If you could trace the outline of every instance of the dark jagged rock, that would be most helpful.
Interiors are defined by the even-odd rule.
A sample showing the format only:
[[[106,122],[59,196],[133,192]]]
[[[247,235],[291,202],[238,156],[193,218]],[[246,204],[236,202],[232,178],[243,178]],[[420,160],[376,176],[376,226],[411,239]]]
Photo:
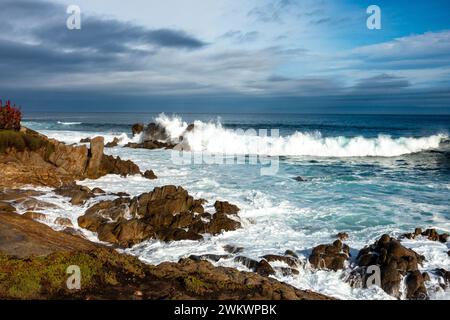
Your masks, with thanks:
[[[407,233],[403,234],[400,238],[403,238],[414,239],[418,236],[423,236],[428,238],[428,240],[434,241],[438,241],[444,243],[448,240],[449,235],[446,233],[439,234],[436,230],[437,229],[427,229],[423,232],[421,228],[416,228],[414,232],[412,233]]]
[[[217,262],[222,259],[229,259],[230,257],[230,255],[226,255],[208,254],[204,254],[202,255],[190,255],[189,258],[195,261],[208,260],[215,262]]]
[[[155,149],[170,149],[174,148],[175,144],[157,141],[145,141],[141,143],[128,143],[128,144],[124,146],[127,147],[137,149],[141,149],[139,148],[152,150]]]
[[[292,250],[286,250],[284,254],[286,256],[291,256],[298,259],[299,258],[297,254]]]
[[[267,261],[263,259],[264,260],[257,261],[244,256],[238,256],[234,258],[234,262],[235,261],[242,264],[249,269],[263,276],[267,276],[275,274],[275,271]]]
[[[90,143],[91,142],[91,138],[82,138],[80,141],[80,143]]]
[[[90,191],[93,191],[91,192],[97,195],[98,194],[105,194],[106,192],[100,188],[96,187],[94,188]]]
[[[147,170],[143,173],[143,177],[148,178],[146,179],[152,180],[157,179],[157,177],[153,171],[151,170]]]
[[[433,270],[433,273],[440,277],[440,283],[441,287],[445,290],[446,289],[450,286],[450,271],[448,271],[442,268],[438,268]]]
[[[106,174],[115,174],[123,176],[134,175],[141,174],[139,167],[134,163],[130,160],[123,160],[119,157],[115,158],[109,155],[103,155],[101,166],[98,171],[96,175],[97,178],[102,176]]]
[[[396,297],[400,297],[400,284],[402,277],[411,274],[411,284],[410,288],[416,288],[412,291],[408,291],[407,294],[410,297],[423,296],[423,288],[421,284],[423,279],[414,272],[418,270],[418,265],[422,264],[425,258],[412,250],[404,247],[399,241],[387,235],[383,235],[380,239],[373,244],[362,249],[357,256],[357,264],[361,267],[367,267],[373,265],[379,266],[381,271],[381,285],[383,290]]]
[[[58,188],[54,189],[55,193],[62,196],[71,198],[70,202],[71,202],[72,205],[81,205],[85,203],[88,199],[95,197],[95,194],[87,187],[79,185],[74,182],[72,183],[66,184]]]
[[[135,135],[139,134],[144,131],[145,126],[143,125],[145,124],[139,123],[135,123],[137,124],[133,124],[132,129],[132,134]]]
[[[284,263],[288,265],[289,267],[293,268],[297,268],[300,266],[300,262],[298,259],[291,256],[285,256],[270,254],[268,255],[264,255],[263,257],[266,261],[270,262],[279,261]]]
[[[223,247],[226,252],[233,254],[241,253],[244,249],[243,247],[240,247],[232,245],[226,245]]]
[[[304,182],[308,181],[306,178],[299,176],[295,177],[293,179],[299,182]]]
[[[105,144],[106,149],[107,148],[110,148],[117,147],[119,142],[121,141],[116,137],[113,137],[115,138],[111,141]]]
[[[205,200],[199,199],[194,199],[184,188],[173,186],[156,187],[152,192],[143,194],[133,198],[121,198],[99,202],[87,210],[84,215],[78,218],[79,226],[97,233],[100,240],[116,244],[124,247],[128,247],[147,239],[154,238],[164,241],[193,240],[199,240],[203,238],[201,234],[206,233],[217,234],[223,231],[231,231],[240,227],[240,223],[230,218],[225,214],[218,212],[213,215],[204,212],[203,204]]]
[[[343,241],[347,240],[349,237],[348,233],[344,232],[339,232],[335,237],[340,240]]]
[[[224,201],[216,201],[214,205],[214,207],[216,210],[216,212],[226,214],[236,214],[239,212],[239,208],[235,205],[228,203],[230,202]]]
[[[310,264],[315,268],[322,269],[329,269],[335,271],[345,268],[345,262],[349,259],[350,255],[349,251],[349,247],[341,242],[340,240],[336,240],[333,244],[325,244],[317,246],[313,249],[309,259]]]
[[[422,274],[417,270],[409,272],[405,280],[406,285],[407,299],[416,300],[424,300],[428,299],[428,294],[424,284],[426,277],[427,279],[426,273]]]

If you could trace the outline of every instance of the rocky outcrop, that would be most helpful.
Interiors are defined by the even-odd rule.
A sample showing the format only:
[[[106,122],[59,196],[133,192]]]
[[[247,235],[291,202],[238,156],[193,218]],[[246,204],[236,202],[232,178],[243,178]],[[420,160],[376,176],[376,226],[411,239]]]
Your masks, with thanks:
[[[166,262],[156,266],[145,264],[135,257],[119,253],[114,250],[90,242],[77,235],[72,235],[69,231],[57,232],[47,226],[23,217],[14,213],[0,212],[0,286],[0,299],[78,299],[86,300],[103,299],[221,299],[322,300],[331,298],[306,290],[300,290],[275,280],[254,273],[242,272],[231,268],[215,267],[207,261],[201,260],[183,259],[178,262]],[[81,290],[68,290],[66,283],[68,276],[66,269],[72,265],[80,266],[81,276]]]
[[[414,232],[412,233],[408,233],[404,234],[399,238],[403,238],[414,239],[419,236],[421,236],[425,237],[429,240],[434,241],[438,241],[443,243],[447,242],[449,235],[450,234],[444,233],[440,234],[435,230],[437,229],[427,229],[423,232],[421,228],[416,228]]]
[[[332,244],[324,244],[317,246],[313,249],[309,259],[310,264],[315,268],[322,269],[327,269],[335,271],[345,268],[345,263],[350,259],[350,254],[348,245],[344,244],[339,240],[337,240]]]
[[[224,212],[217,212],[213,214],[205,212],[202,199],[195,199],[186,192],[183,188],[174,186],[156,187],[152,192],[142,194],[134,198],[119,198],[114,200],[102,201],[89,208],[84,215],[78,218],[79,226],[97,233],[99,240],[109,242],[124,247],[128,247],[151,238],[167,241],[182,240],[198,240],[203,238],[201,234],[207,233],[216,234],[237,229],[241,226],[239,221],[230,217]],[[230,205],[236,212],[235,206]]]
[[[74,182],[66,184],[58,188],[54,189],[54,192],[59,195],[66,197],[71,198],[70,203],[73,205],[82,205],[88,200],[96,196],[94,192],[87,187],[79,185]]]
[[[12,256],[20,258],[26,258],[34,256],[44,256],[56,252],[67,252],[75,250],[92,250],[99,246],[84,239],[55,231],[46,225],[37,222],[16,213],[0,211],[0,252]]]
[[[407,291],[407,297],[413,299],[421,299],[426,298],[427,294],[425,287],[423,283],[425,278],[418,270],[418,266],[426,259],[412,250],[404,247],[399,241],[387,235],[383,235],[380,239],[373,244],[362,249],[357,256],[357,265],[363,268],[361,271],[366,279],[365,268],[372,266],[379,266],[381,273],[381,287],[389,294],[396,297],[400,297],[400,284],[403,277],[406,277]],[[365,278],[362,282],[365,283]]]
[[[133,136],[139,134],[143,132],[145,128],[145,125],[141,123],[137,123],[132,125],[132,132]]]
[[[106,149],[107,148],[110,148],[117,147],[120,141],[119,138],[115,137],[113,137],[115,138],[111,141],[105,144]]]
[[[194,130],[196,125],[192,124],[188,125],[185,130],[180,137],[170,137],[165,128],[160,125],[156,123],[149,123],[146,127],[141,124],[137,124],[133,125],[132,129],[133,135],[142,133],[142,137],[140,143],[128,143],[125,147],[135,148],[156,149],[168,149],[185,150],[189,150],[189,146],[183,142],[185,134]]]
[[[56,187],[77,180],[88,178],[95,179],[107,174],[117,174],[121,175],[140,174],[139,167],[130,161],[126,161],[103,154],[103,138],[99,137],[90,139],[90,150],[85,146],[70,146],[44,136],[26,128],[22,127],[21,132],[9,132],[7,138],[9,142],[12,138],[15,143],[9,143],[7,148],[0,154],[0,169],[2,176],[0,187],[18,187],[28,184],[50,186]]]

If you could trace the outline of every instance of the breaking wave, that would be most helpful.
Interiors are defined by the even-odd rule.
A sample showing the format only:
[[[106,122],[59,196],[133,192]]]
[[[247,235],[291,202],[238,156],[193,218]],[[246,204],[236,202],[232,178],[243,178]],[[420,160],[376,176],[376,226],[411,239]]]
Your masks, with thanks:
[[[188,145],[189,149],[195,152],[203,152],[233,154],[255,154],[273,156],[305,156],[328,157],[364,157],[368,156],[379,157],[392,157],[419,152],[432,149],[437,149],[443,141],[447,140],[448,136],[444,134],[438,134],[425,137],[404,137],[394,138],[388,135],[379,135],[375,138],[367,138],[362,136],[352,137],[339,136],[333,137],[324,137],[319,131],[313,132],[296,132],[287,136],[276,136],[273,131],[267,131],[266,137],[255,130],[248,131],[230,129],[223,127],[220,121],[212,122],[203,122],[199,120],[194,122],[194,130],[186,131],[188,124],[179,117],[161,114],[155,119],[157,124],[163,127],[172,142],[180,142],[179,136],[183,136],[183,144]]]

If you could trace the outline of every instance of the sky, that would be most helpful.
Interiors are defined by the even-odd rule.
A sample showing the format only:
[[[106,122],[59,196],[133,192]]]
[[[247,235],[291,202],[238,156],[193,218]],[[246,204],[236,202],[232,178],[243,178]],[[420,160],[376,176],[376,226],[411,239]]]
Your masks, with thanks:
[[[450,114],[450,2],[437,0],[396,1],[376,0],[130,0],[0,0],[0,99],[11,99],[25,110],[37,111],[180,112],[204,112],[361,113]],[[65,24],[70,15],[66,12],[68,5],[78,5],[81,11],[81,30],[69,30]],[[371,5],[377,5],[381,11],[381,29],[368,29],[366,22],[370,15],[366,9]]]

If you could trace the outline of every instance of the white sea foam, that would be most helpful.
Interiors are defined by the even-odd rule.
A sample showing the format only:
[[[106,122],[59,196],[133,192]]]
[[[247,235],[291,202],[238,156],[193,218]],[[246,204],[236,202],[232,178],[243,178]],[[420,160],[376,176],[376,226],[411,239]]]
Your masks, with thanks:
[[[83,132],[79,131],[59,130],[40,130],[41,133],[49,137],[63,142],[67,144],[76,144],[80,143],[80,140],[84,138],[93,138],[97,136],[101,136],[105,138],[105,143],[111,142],[116,138],[120,139],[119,140],[118,146],[123,146],[130,142],[139,142],[142,136],[138,135],[131,138],[125,133],[113,133],[105,132],[101,133],[97,132]]]
[[[338,137],[325,137],[319,132],[297,132],[288,136],[272,136],[269,130],[266,137],[253,134],[249,134],[230,129],[224,128],[220,122],[210,122],[194,121],[195,129],[189,132],[183,133],[188,124],[177,116],[170,117],[163,114],[156,118],[156,122],[165,128],[171,139],[175,141],[184,133],[184,142],[189,144],[191,150],[197,152],[203,152],[233,154],[254,154],[276,156],[306,156],[329,157],[363,157],[367,156],[390,157],[419,152],[425,150],[438,148],[441,142],[449,136],[441,134],[418,138],[410,137],[393,138],[388,135],[380,135],[375,138],[336,136]]]
[[[67,126],[74,125],[80,125],[83,123],[81,122],[67,122],[57,121],[58,124],[65,125],[69,125]]]

